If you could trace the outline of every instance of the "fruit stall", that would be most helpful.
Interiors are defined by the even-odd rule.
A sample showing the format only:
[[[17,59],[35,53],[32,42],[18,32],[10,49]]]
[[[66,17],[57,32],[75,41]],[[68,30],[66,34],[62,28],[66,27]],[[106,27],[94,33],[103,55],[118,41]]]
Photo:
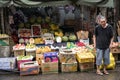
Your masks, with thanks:
[[[95,8],[87,6],[80,5],[80,6],[73,5],[66,3],[62,4],[62,6],[52,6],[38,7],[34,6],[30,7],[29,5],[25,7],[17,7],[13,5],[7,8],[6,13],[5,11],[8,21],[5,21],[5,23],[9,24],[9,28],[6,27],[6,34],[0,34],[0,45],[1,43],[3,48],[7,46],[7,50],[3,50],[6,51],[7,56],[1,54],[3,54],[2,50],[0,50],[0,63],[5,65],[0,65],[0,69],[5,70],[12,70],[17,69],[20,73],[21,77],[23,75],[37,74],[41,73],[43,74],[58,73],[63,72],[61,73],[67,72],[86,71],[95,69],[95,51],[92,44],[92,37],[95,25],[95,17],[99,12],[99,10],[103,9],[104,10],[100,12],[108,11],[107,13],[113,11],[113,8]],[[113,48],[111,49],[112,51],[110,59],[111,59],[111,64],[106,68],[110,69],[114,69],[115,67],[115,62],[118,58],[118,56],[114,57],[113,57],[112,53],[117,50],[113,50],[115,47],[115,49],[120,47],[120,43],[113,43]],[[114,15],[103,14],[108,16],[108,17],[112,24],[112,17],[110,17]],[[11,39],[13,42],[12,47],[11,44]],[[65,1],[61,2],[62,3]]]

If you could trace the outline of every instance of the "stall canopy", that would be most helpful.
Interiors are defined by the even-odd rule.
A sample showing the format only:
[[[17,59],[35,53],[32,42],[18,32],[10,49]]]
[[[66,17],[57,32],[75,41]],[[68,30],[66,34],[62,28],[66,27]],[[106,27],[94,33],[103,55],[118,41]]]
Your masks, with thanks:
[[[0,0],[0,7],[10,7],[8,6],[12,5],[20,7],[38,7],[53,6],[59,6],[66,5],[72,3],[73,3],[81,5],[95,6],[104,7],[114,7],[113,2],[113,0]]]

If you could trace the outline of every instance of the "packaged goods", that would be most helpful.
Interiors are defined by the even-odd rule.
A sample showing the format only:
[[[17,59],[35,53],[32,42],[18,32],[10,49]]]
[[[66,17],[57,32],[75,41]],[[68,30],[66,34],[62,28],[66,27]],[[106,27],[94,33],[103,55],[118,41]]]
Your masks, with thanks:
[[[24,62],[20,64],[20,75],[26,75],[35,74],[39,74],[39,66],[37,61],[31,61],[29,62]]]

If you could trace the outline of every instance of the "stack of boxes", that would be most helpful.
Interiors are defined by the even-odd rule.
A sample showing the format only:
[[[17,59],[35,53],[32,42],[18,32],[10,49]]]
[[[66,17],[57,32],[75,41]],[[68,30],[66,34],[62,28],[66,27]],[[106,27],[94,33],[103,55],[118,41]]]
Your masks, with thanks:
[[[42,74],[56,73],[60,72],[59,71],[58,66],[58,52],[47,52],[43,54],[44,60],[41,61],[41,68]]]
[[[79,66],[80,71],[87,71],[93,69],[94,69],[95,56],[90,52],[77,52],[77,59]]]
[[[62,50],[61,50],[59,54],[60,64],[61,64],[60,69],[61,67],[61,72],[73,72],[77,71],[77,67],[76,54],[70,50],[66,50],[68,49],[64,50],[66,49]]]

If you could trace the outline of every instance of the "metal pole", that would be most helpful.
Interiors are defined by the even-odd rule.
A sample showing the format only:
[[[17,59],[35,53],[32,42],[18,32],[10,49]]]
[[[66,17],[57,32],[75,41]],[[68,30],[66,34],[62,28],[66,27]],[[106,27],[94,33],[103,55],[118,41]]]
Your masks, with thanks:
[[[2,29],[2,33],[5,33],[4,22],[4,12],[2,7],[1,9],[1,23]]]

